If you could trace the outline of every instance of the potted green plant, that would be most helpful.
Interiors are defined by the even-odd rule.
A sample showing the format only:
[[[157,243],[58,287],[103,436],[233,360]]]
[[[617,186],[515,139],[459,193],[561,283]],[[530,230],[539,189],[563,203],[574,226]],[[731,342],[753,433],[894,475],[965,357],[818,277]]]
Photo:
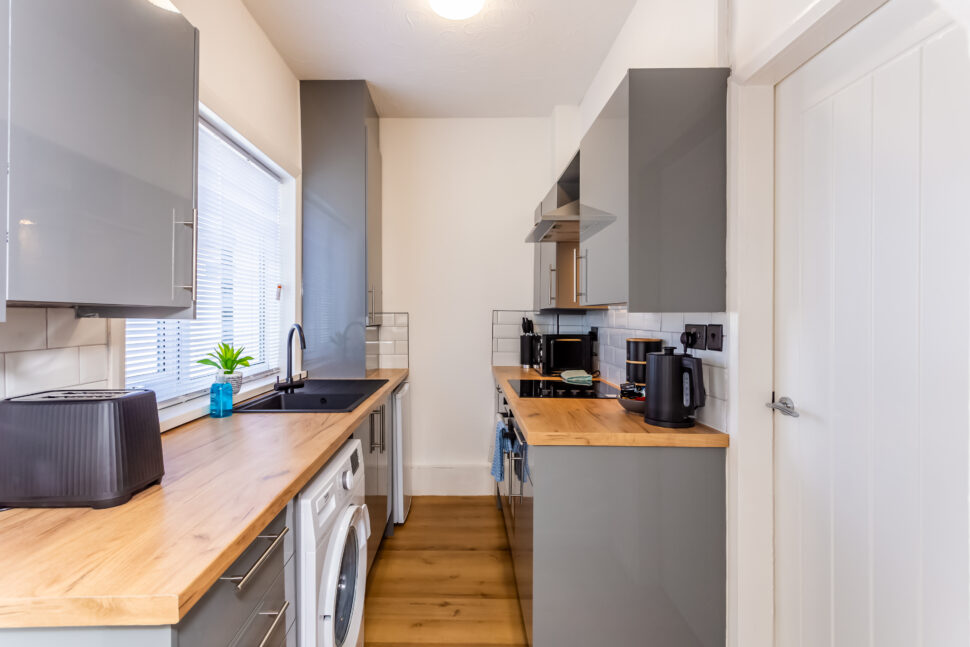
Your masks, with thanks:
[[[239,394],[242,382],[242,374],[235,371],[240,367],[249,367],[253,357],[249,356],[242,357],[244,346],[237,349],[227,343],[219,343],[213,352],[208,353],[206,358],[198,360],[199,364],[211,366],[220,370],[219,378],[232,385],[233,394]]]

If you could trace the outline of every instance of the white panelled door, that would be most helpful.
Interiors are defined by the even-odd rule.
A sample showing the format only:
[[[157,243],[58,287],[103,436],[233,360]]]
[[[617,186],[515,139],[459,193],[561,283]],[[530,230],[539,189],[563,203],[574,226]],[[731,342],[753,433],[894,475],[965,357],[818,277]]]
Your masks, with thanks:
[[[775,391],[794,400],[800,418],[775,414],[775,626],[778,647],[949,647],[970,645],[970,537],[968,533],[970,362],[970,71],[965,33],[935,9],[932,0],[892,0],[776,87],[776,110]]]

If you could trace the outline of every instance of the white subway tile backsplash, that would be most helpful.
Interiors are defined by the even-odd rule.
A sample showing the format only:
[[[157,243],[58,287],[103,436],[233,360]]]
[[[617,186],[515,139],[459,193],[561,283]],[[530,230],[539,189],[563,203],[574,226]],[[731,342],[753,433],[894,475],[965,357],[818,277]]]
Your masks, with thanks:
[[[679,333],[683,332],[685,320],[684,319],[684,314],[680,313],[662,313],[661,318],[662,324],[660,329],[664,332]]]
[[[79,372],[79,348],[41,350],[7,353],[5,359],[5,376],[6,398],[49,389],[74,386],[80,383]]]
[[[379,367],[383,369],[399,369],[408,368],[408,359],[407,355],[399,355],[394,354],[390,355],[381,355],[379,359]]]
[[[376,326],[369,326],[365,328],[365,341],[378,341],[379,339],[380,328]]]
[[[383,340],[379,342],[379,355],[390,355],[395,353],[395,342],[392,340]]]
[[[506,338],[504,339],[518,338],[522,333],[521,325],[501,324],[495,324],[493,327],[493,337],[498,338]]]
[[[375,370],[380,368],[380,359],[378,355],[367,355],[366,357],[365,364],[366,370]]]
[[[727,409],[727,403],[723,400],[709,396],[707,397],[705,406],[697,410],[697,419],[701,422],[720,431],[726,431]]]
[[[706,387],[709,394],[716,398],[724,400],[728,400],[728,372],[726,368],[710,365],[705,365],[705,370],[709,374],[705,376],[706,382]]]
[[[47,347],[52,348],[62,348],[74,346],[102,345],[107,343],[107,320],[96,318],[76,318],[74,309],[67,308],[50,308],[46,310],[47,324]]]
[[[396,340],[394,354],[408,355],[408,340]]]
[[[107,379],[108,350],[106,345],[100,345],[96,346],[81,346],[79,349],[79,382],[83,384]]]
[[[496,339],[494,350],[499,352],[518,353],[520,349],[520,339]]]
[[[395,313],[394,318],[393,325],[401,327],[407,327],[409,324],[409,317],[408,313]]]
[[[520,365],[520,356],[518,352],[513,353],[505,352],[494,352],[492,359],[492,364],[496,366],[516,366]]]
[[[493,319],[493,323],[515,325],[521,330],[521,322],[522,318],[530,315],[531,313],[519,311],[495,311],[496,315]]]
[[[613,327],[620,328],[629,328],[628,318],[628,314],[626,310],[617,310],[615,311],[611,311],[613,318]]]
[[[408,334],[408,328],[405,326],[400,326],[386,325],[381,327],[379,337],[380,341],[386,341],[407,340]]]
[[[7,313],[7,320],[0,324],[0,352],[9,352],[44,349],[47,345],[47,334],[46,311],[41,308],[8,308]]]
[[[377,340],[372,341],[368,340],[369,341],[365,341],[365,350],[367,356],[375,356],[379,355],[380,351],[380,342],[376,341]]]

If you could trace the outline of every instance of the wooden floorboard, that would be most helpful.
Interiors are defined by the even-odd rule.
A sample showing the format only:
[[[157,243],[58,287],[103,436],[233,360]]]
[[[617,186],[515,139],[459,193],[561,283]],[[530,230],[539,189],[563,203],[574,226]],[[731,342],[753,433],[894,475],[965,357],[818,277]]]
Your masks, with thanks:
[[[411,647],[419,645],[447,645],[451,647],[525,647],[527,643],[516,594],[514,575],[501,513],[496,507],[494,497],[418,497],[413,500],[407,523],[395,530],[394,536],[386,539],[369,577],[365,607],[365,635],[367,647]]]

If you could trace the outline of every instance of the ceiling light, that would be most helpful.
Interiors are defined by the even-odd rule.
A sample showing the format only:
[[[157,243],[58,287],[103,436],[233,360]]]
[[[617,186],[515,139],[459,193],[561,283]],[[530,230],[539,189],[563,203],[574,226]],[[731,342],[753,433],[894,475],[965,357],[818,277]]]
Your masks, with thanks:
[[[171,12],[176,13],[181,13],[177,7],[173,4],[171,0],[147,0],[152,4],[158,7]]]
[[[485,0],[429,0],[431,8],[438,14],[444,18],[451,20],[465,20],[478,14],[484,6]]]

